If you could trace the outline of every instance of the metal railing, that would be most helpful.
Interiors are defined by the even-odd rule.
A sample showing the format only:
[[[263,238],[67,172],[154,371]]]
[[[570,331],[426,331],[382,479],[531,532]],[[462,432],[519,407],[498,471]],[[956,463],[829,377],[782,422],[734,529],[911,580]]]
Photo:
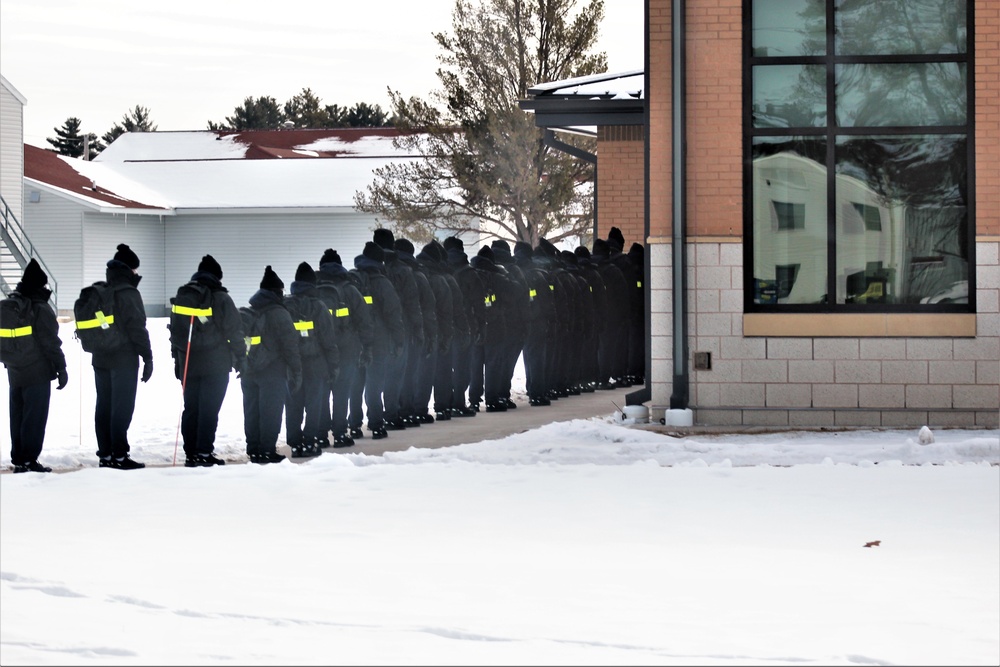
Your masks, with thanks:
[[[47,275],[52,294],[50,300],[55,310],[57,301],[58,285],[51,271],[39,254],[36,248],[31,242],[17,218],[0,194],[0,238],[3,242],[3,250],[12,257],[19,267],[18,275],[11,279],[11,275],[0,273],[0,285],[6,295],[13,289],[10,285],[15,285],[24,269],[31,259],[35,259]]]

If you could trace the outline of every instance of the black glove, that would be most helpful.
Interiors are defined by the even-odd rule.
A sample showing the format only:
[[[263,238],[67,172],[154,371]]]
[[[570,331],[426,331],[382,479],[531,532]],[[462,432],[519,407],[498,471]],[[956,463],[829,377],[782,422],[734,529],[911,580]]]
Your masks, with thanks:
[[[143,360],[143,370],[141,380],[143,383],[148,382],[153,372],[153,367],[152,356]]]
[[[68,383],[68,378],[67,369],[63,367],[57,371],[57,380],[58,378],[57,389],[59,390],[63,389]]]
[[[244,356],[236,359],[233,367],[236,372],[236,376],[239,380],[247,370],[247,358]]]
[[[183,364],[180,358],[176,357],[174,359],[174,370],[175,378],[179,380],[183,380]]]
[[[359,362],[360,367],[367,367],[372,363],[373,359],[373,354],[372,350],[370,346],[365,346],[362,350]]]

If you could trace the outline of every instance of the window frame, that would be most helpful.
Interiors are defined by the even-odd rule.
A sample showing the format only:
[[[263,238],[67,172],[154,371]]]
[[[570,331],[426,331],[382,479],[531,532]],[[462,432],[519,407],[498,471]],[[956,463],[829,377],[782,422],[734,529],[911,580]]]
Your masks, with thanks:
[[[743,154],[743,260],[744,264],[743,291],[744,313],[824,313],[828,314],[885,313],[976,313],[976,269],[975,98],[975,0],[965,0],[966,18],[966,53],[867,55],[836,55],[835,10],[836,0],[825,0],[826,40],[825,54],[818,56],[760,56],[753,53],[753,0],[743,0],[742,86]],[[899,136],[904,135],[964,135],[966,142],[966,169],[968,188],[967,227],[965,238],[969,291],[968,304],[836,303],[837,267],[837,223],[836,156],[837,140],[842,137]],[[786,137],[825,140],[827,245],[826,260],[826,293],[832,296],[827,303],[807,304],[755,303],[754,213],[753,150],[754,140],[762,137]],[[837,126],[836,73],[838,66],[852,64],[918,64],[935,62],[964,64],[966,75],[966,122],[962,125],[886,126]],[[818,127],[753,127],[754,67],[768,65],[811,65],[825,66],[826,125]]]

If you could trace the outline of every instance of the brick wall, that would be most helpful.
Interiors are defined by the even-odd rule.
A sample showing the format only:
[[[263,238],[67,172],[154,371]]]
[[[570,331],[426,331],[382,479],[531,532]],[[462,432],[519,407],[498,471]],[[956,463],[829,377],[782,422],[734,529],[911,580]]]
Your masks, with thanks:
[[[612,226],[618,227],[626,239],[625,250],[634,242],[644,243],[645,190],[644,185],[644,128],[640,126],[613,126],[599,128],[598,137],[598,236],[605,239]]]
[[[975,4],[976,74],[976,178],[977,231],[980,236],[1000,236],[1000,4],[994,0],[978,0]]]

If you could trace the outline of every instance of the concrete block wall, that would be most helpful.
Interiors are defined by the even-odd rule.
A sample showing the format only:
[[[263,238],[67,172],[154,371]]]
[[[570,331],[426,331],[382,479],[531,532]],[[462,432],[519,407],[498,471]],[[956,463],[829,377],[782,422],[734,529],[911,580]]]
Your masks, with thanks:
[[[744,337],[742,329],[743,244],[722,242],[691,243],[687,249],[688,275],[690,406],[695,412],[695,424],[801,427],[828,426],[908,428],[922,425],[999,428],[1000,420],[1000,242],[993,239],[977,242],[977,334],[975,338]],[[651,416],[658,420],[669,405],[673,376],[671,272],[671,244],[659,243],[651,246],[650,257],[655,279],[651,287],[653,390]],[[694,370],[694,353],[710,352],[711,370]]]

